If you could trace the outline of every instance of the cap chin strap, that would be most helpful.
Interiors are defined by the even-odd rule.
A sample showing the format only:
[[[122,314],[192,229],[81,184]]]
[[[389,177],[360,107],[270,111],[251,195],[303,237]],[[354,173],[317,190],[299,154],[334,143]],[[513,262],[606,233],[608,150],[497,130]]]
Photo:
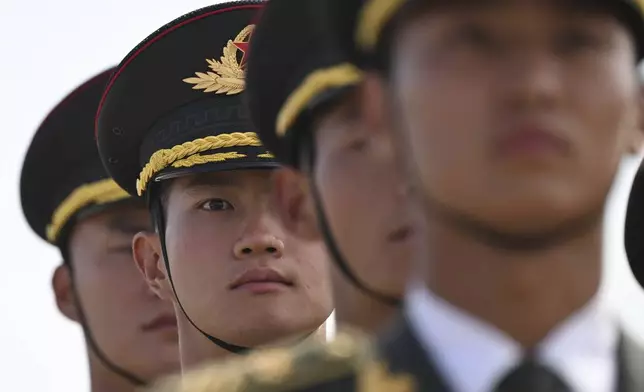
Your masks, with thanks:
[[[367,286],[355,273],[348,264],[342,255],[338,247],[331,231],[323,209],[317,185],[312,180],[312,192],[314,204],[318,221],[318,225],[326,245],[333,259],[342,272],[350,281],[355,286],[369,296],[388,306],[396,307],[400,305],[402,301],[401,299],[378,291]]]
[[[384,304],[393,307],[399,306],[402,302],[401,298],[389,295],[372,288],[362,281],[349,265],[338,247],[325,214],[320,194],[313,173],[315,165],[315,149],[311,133],[307,133],[306,136],[302,136],[305,155],[303,161],[309,162],[309,166],[307,170],[311,185],[312,196],[319,227],[325,243],[332,258],[345,276],[353,285],[369,296]]]
[[[187,313],[182,305],[177,293],[172,277],[170,265],[166,247],[165,232],[165,222],[162,204],[160,198],[148,196],[150,197],[150,207],[159,236],[164,262],[168,276],[168,278],[177,302],[182,312],[191,325],[212,342],[218,346],[232,353],[238,354],[242,354],[250,350],[250,348],[229,343],[208,334],[196,325]],[[151,194],[152,190],[147,193]]]
[[[79,318],[79,322],[82,328],[90,349],[102,363],[107,368],[114,373],[126,380],[133,385],[138,387],[147,385],[146,381],[112,362],[98,345],[90,329],[78,292],[75,281],[73,269],[71,262],[67,262],[68,265],[71,270],[72,278],[71,283]]]

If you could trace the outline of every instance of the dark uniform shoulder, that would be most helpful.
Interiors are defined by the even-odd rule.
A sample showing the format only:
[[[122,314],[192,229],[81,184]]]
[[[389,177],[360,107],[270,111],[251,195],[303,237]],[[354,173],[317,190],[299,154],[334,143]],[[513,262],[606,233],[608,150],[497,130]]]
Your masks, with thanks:
[[[353,331],[343,331],[338,333],[332,342],[322,342],[318,340],[309,340],[290,347],[259,350],[245,357],[208,365],[200,369],[189,372],[180,377],[174,377],[163,381],[153,388],[150,392],[215,392],[224,391],[229,392],[242,391],[247,392],[300,391],[353,390],[355,376],[370,363],[375,363],[372,345],[367,336]],[[338,388],[341,384],[351,388]]]

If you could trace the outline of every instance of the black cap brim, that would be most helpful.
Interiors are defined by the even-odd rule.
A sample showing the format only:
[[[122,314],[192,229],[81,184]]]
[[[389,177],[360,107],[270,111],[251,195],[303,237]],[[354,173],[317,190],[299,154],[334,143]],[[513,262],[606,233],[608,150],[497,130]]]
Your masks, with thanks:
[[[78,87],[60,102],[46,117],[34,135],[26,154],[21,173],[20,184],[20,193],[23,212],[27,221],[34,232],[43,239],[53,241],[48,234],[48,229],[56,212],[72,193],[80,187],[99,182],[108,181],[109,177],[101,162],[93,134],[94,115],[104,88],[114,69],[110,69],[95,76]],[[75,215],[81,211],[70,211]]]
[[[626,214],[624,234],[624,241],[625,249],[628,261],[634,276],[641,286],[644,287],[644,166],[641,164],[634,179],[628,201]]]
[[[98,148],[106,168],[114,180],[132,195],[143,196],[149,182],[178,173],[212,171],[244,169],[253,160],[259,169],[275,159],[261,143],[250,120],[244,100],[246,55],[254,29],[253,21],[263,4],[255,0],[246,0],[218,4],[195,11],[178,18],[159,29],[143,41],[122,60],[106,88],[96,118],[96,127]],[[226,152],[229,156],[218,156]]]

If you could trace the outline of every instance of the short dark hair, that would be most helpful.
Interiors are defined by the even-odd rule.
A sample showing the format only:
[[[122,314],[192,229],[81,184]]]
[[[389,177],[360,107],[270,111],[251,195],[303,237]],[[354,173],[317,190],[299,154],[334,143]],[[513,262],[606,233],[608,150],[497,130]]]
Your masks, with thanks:
[[[155,231],[158,230],[161,218],[166,219],[168,208],[169,194],[171,185],[174,181],[172,178],[167,180],[158,182],[151,181],[149,189],[147,195],[146,194],[148,208],[150,212],[152,226]],[[160,205],[160,211],[156,210]],[[160,212],[163,216],[159,216]]]
[[[59,249],[63,262],[63,264],[68,266],[72,268],[71,256],[69,248],[70,230],[66,230],[60,234],[57,243],[57,248]]]

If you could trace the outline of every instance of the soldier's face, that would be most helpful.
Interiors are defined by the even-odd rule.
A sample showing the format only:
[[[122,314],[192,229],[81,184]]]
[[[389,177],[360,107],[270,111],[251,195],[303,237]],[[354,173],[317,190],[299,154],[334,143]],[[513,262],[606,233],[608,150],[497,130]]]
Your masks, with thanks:
[[[323,115],[314,126],[316,151],[316,160],[312,179],[319,192],[320,200],[336,246],[354,274],[369,288],[394,297],[402,297],[408,272],[408,265],[412,249],[412,239],[417,228],[412,222],[410,204],[399,172],[396,168],[389,133],[380,129],[368,128],[361,119],[352,97],[340,106]],[[301,235],[323,240],[317,228],[317,214],[315,210],[309,179],[304,173],[289,169],[282,169],[276,176],[284,220]],[[336,314],[339,322],[354,324],[360,324],[372,316],[366,314],[375,310],[363,302],[369,299],[334,265],[334,292],[336,299]]]
[[[385,110],[389,110],[416,186],[434,208],[467,224],[502,235],[525,239],[561,232],[564,228],[600,220],[604,202],[620,160],[638,124],[638,94],[633,43],[627,29],[614,18],[602,12],[566,8],[559,2],[527,1],[487,1],[465,6],[447,6],[429,10],[410,19],[397,33],[391,54],[392,68],[389,84],[390,99]]]
[[[99,347],[103,350],[110,361],[144,379],[151,380],[178,368],[178,350],[176,322],[171,304],[161,301],[149,290],[145,281],[137,270],[132,258],[132,237],[136,232],[150,228],[150,218],[145,206],[124,205],[81,220],[76,224],[70,237],[69,246],[72,268],[71,273],[77,289],[78,301],[85,313],[89,328]],[[70,270],[65,266],[57,270],[54,281],[58,302],[67,315],[78,320],[78,309],[68,312],[70,306],[75,306],[69,278]]]
[[[327,261],[323,247],[320,243],[295,239],[284,229],[275,211],[275,200],[272,196],[271,172],[266,170],[244,170],[240,171],[192,175],[174,180],[168,191],[166,242],[172,277],[179,301],[194,323],[207,333],[230,343],[246,346],[253,346],[293,335],[312,331],[323,324],[332,311],[332,301]]]
[[[410,242],[414,229],[411,222],[409,201],[406,194],[406,184],[401,181],[401,174],[396,168],[391,141],[387,132],[379,129],[369,129],[357,113],[346,113],[359,110],[346,105],[323,117],[315,127],[316,158],[314,176],[331,230],[343,256],[363,282],[373,289],[391,296],[401,297],[404,289],[411,246]]]

